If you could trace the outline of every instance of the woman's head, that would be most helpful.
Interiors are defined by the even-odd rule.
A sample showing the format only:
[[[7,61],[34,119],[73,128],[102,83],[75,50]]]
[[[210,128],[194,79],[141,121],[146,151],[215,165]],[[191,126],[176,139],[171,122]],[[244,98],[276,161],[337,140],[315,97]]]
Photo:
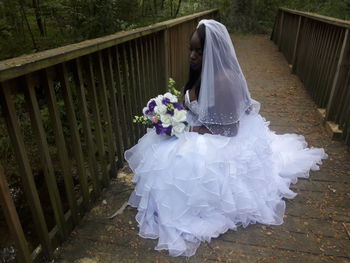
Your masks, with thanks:
[[[205,41],[200,73],[200,90],[198,98],[199,106],[199,120],[203,123],[212,123],[224,125],[232,124],[240,120],[241,116],[252,103],[246,81],[237,59],[230,35],[225,26],[217,21],[204,19],[199,22],[198,30],[203,25],[205,25]],[[201,35],[197,29],[197,35],[192,38],[193,42],[198,44]]]
[[[185,92],[189,89],[190,89],[194,88],[196,94],[198,98],[199,94],[200,86],[200,81],[202,66],[202,60],[205,42],[205,26],[206,25],[202,24],[201,25],[197,27],[197,28],[192,35],[190,40],[189,55],[190,68],[188,81],[185,86],[184,92]]]
[[[190,42],[190,51],[189,55],[190,65],[191,69],[196,70],[201,70],[202,63],[202,59],[205,42],[205,25],[201,24],[194,32],[191,37]]]

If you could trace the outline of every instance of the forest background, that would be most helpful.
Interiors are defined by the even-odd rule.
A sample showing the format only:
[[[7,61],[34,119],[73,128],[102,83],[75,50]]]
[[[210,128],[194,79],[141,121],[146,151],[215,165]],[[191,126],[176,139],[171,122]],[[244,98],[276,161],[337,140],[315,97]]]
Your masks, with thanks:
[[[5,59],[73,43],[114,33],[122,30],[126,30],[193,13],[212,8],[219,8],[222,22],[228,27],[231,32],[242,33],[270,33],[275,19],[277,9],[281,6],[304,11],[313,12],[346,20],[350,19],[350,0],[216,0],[90,0],[0,0],[0,60]]]

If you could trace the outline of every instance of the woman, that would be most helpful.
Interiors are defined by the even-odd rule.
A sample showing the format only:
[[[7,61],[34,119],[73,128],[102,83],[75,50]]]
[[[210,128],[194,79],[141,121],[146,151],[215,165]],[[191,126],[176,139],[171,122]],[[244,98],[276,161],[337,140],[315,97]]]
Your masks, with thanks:
[[[308,177],[310,169],[316,170],[322,159],[327,157],[323,149],[308,148],[303,136],[292,134],[277,135],[268,129],[268,123],[258,114],[259,103],[251,99],[244,76],[238,63],[230,37],[224,25],[212,20],[202,20],[192,36],[190,44],[190,77],[185,89],[185,104],[188,109],[187,118],[191,130],[178,137],[157,136],[154,130],[149,130],[135,146],[125,152],[125,158],[135,174],[133,181],[137,183],[128,203],[138,209],[136,219],[139,225],[139,236],[146,238],[158,238],[157,250],[168,249],[171,256],[193,256],[201,241],[209,241],[230,229],[257,223],[276,225],[282,224],[286,204],[281,198],[293,198],[296,194],[289,189],[290,183],[296,183],[298,177]]]

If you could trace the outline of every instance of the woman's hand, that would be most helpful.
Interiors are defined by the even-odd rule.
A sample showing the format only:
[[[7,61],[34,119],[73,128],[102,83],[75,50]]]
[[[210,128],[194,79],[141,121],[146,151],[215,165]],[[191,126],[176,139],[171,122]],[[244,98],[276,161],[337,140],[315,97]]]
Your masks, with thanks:
[[[192,126],[192,131],[195,132],[196,132],[200,134],[204,134],[206,133],[211,134],[213,133],[204,126]]]

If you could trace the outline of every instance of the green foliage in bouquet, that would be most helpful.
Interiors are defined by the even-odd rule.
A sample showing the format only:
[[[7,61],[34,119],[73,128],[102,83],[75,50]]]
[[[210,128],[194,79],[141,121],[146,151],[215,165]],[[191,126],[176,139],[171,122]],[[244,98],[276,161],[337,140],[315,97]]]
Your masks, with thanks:
[[[175,80],[173,78],[169,78],[168,85],[168,92],[169,92],[174,95],[179,99],[179,98],[181,94],[181,92],[176,89],[175,86]]]
[[[133,121],[133,123],[140,123],[144,125],[151,125],[152,123],[152,121],[145,116],[134,116]]]

